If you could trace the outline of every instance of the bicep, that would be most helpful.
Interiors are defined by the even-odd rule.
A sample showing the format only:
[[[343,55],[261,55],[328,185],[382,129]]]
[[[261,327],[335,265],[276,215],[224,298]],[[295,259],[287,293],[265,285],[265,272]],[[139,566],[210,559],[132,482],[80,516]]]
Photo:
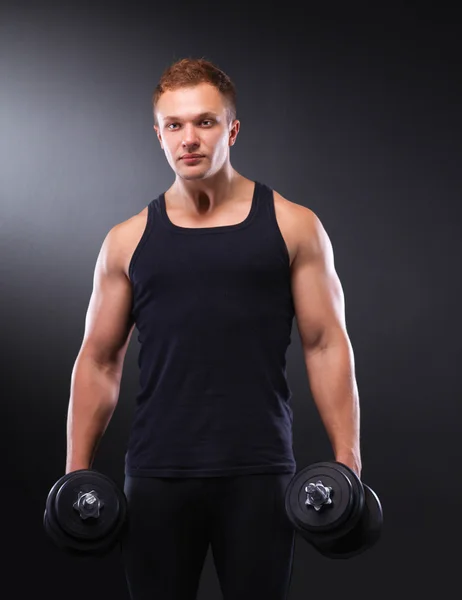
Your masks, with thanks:
[[[85,329],[81,352],[85,353],[98,363],[121,367],[134,325],[131,315],[132,295],[131,284],[123,271],[116,229],[109,232],[104,241],[97,259],[93,279],[93,287],[85,319]]]
[[[301,223],[300,240],[296,257],[292,269],[291,283],[297,324],[304,350],[309,353],[324,346],[346,332],[344,294],[340,280],[335,268],[333,248],[328,235],[318,217],[310,211],[309,218]]]

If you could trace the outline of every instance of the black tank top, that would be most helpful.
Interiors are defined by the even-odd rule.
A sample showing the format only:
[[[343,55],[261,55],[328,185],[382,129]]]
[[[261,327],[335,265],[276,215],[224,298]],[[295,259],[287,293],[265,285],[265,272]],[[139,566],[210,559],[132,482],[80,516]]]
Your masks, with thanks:
[[[238,224],[205,228],[186,228],[173,224],[167,216],[164,193],[149,203],[146,227],[130,262],[129,275],[133,288],[132,314],[138,331],[139,351],[139,387],[125,458],[125,474],[132,476],[180,477],[203,477],[269,473],[294,473],[296,469],[292,443],[292,394],[286,376],[286,351],[291,341],[294,307],[291,291],[289,254],[277,222],[272,188],[255,181],[251,209],[245,220]]]

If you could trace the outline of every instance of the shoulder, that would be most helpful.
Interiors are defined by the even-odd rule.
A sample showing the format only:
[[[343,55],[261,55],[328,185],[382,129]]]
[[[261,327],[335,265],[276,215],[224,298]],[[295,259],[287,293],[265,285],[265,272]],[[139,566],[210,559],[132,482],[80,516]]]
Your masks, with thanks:
[[[315,215],[312,210],[302,205],[289,200],[277,191],[273,189],[274,200],[276,205],[286,212],[288,216],[293,218],[295,222],[299,219],[311,220]]]
[[[101,248],[101,255],[111,262],[114,267],[122,269],[127,276],[130,261],[134,251],[141,239],[146,227],[147,221],[148,207],[146,206],[138,213],[112,226],[107,232]]]
[[[117,223],[110,228],[106,234],[105,243],[112,247],[119,249],[124,246],[131,243],[134,237],[137,237],[143,233],[147,222],[147,214],[148,210],[146,206],[138,213],[121,222]]]
[[[331,251],[331,244],[327,233],[321,220],[315,212],[311,209],[302,205],[289,200],[273,189],[275,204],[277,208],[284,215],[296,242],[297,252],[297,256],[303,257],[320,255]]]
[[[128,238],[139,231],[140,229],[144,230],[147,222],[148,208],[146,205],[141,211],[137,213],[125,220],[120,222],[113,226],[109,233],[112,233],[113,236],[119,238],[120,241],[122,241],[128,237]]]

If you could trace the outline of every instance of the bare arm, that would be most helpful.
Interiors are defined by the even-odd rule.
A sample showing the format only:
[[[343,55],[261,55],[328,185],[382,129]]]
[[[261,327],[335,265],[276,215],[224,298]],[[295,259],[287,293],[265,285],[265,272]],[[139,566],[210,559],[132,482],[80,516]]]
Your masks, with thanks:
[[[109,231],[103,243],[96,262],[93,283],[93,289],[86,316],[83,341],[72,372],[70,397],[67,420],[67,451],[65,472],[91,468],[98,445],[110,421],[118,401],[124,359],[134,325],[130,316],[132,297],[131,285],[123,269],[122,257],[121,226],[119,225]]]
[[[334,451],[335,459],[348,465],[360,476],[361,472],[360,441],[360,412],[358,392],[355,376],[354,353],[346,330],[344,297],[342,287],[335,269],[332,246],[327,234],[318,218],[312,211],[308,211],[300,222],[301,229],[299,246],[292,267],[292,287],[297,323],[301,338],[308,377],[314,400]]]

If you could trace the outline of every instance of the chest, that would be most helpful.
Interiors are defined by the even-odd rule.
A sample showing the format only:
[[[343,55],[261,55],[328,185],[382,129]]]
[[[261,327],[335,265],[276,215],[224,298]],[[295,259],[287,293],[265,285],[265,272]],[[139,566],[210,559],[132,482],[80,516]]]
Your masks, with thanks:
[[[232,207],[228,207],[226,211],[218,211],[211,216],[198,218],[194,218],[188,215],[183,212],[166,207],[166,211],[169,219],[174,225],[187,228],[201,228],[224,227],[241,223],[247,218],[251,209],[251,201],[247,202],[237,203]],[[274,202],[277,223],[282,236],[286,245],[289,254],[291,266],[295,257],[297,248],[296,225],[295,215],[291,209],[290,203],[281,198],[277,198],[276,192]]]
[[[174,225],[187,228],[197,228],[220,227],[238,224],[243,222],[249,214],[251,207],[251,200],[247,202],[238,203],[230,209],[219,211],[210,216],[198,218],[194,218],[186,213],[170,208],[167,204],[166,209],[168,218]],[[283,198],[276,192],[274,192],[274,205],[277,224],[287,249],[291,266],[296,255],[298,246],[297,229],[297,219],[296,206]],[[146,206],[142,211],[130,219],[130,225],[126,230],[124,249],[124,270],[127,276],[131,259],[145,229],[148,215],[148,210]]]

